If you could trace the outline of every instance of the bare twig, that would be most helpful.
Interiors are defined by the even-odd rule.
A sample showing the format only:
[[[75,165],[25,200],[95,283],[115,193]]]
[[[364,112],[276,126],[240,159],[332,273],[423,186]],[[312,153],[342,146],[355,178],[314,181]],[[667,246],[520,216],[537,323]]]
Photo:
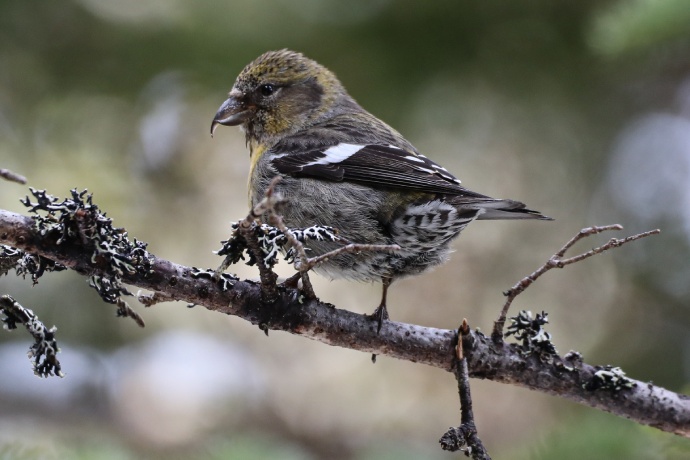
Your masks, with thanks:
[[[493,330],[492,337],[497,343],[503,340],[503,331],[508,311],[510,306],[517,296],[530,286],[541,276],[548,271],[554,268],[562,268],[566,266],[583,260],[606,251],[610,249],[619,247],[626,243],[652,235],[659,234],[661,230],[657,229],[637,234],[621,239],[613,238],[603,245],[592,249],[579,255],[564,259],[565,253],[580,240],[585,238],[605,231],[622,230],[622,226],[618,224],[599,226],[584,228],[574,236],[555,254],[534,272],[519,281],[507,291],[503,293],[507,298],[498,319],[495,321]]]
[[[309,270],[317,266],[342,253],[362,252],[367,251],[392,252],[400,250],[400,246],[396,245],[359,244],[351,243],[344,246],[328,252],[319,256],[307,259],[300,267],[300,270]]]
[[[466,456],[470,456],[476,460],[491,460],[479,437],[473,415],[468,366],[463,349],[466,338],[471,340],[470,329],[467,320],[463,319],[462,324],[458,330],[456,353],[454,365],[454,372],[458,385],[461,408],[461,425],[457,427],[452,427],[443,435],[439,441],[444,450],[454,451],[463,450]]]
[[[0,169],[0,178],[6,179],[6,180],[14,182],[21,184],[26,184],[27,180],[24,176],[18,174],[11,171],[12,170],[4,169]]]

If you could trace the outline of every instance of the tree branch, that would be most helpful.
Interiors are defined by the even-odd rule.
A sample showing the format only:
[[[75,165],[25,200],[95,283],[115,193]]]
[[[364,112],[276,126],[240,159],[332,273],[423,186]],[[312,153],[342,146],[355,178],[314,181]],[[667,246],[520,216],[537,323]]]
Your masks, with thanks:
[[[269,329],[285,331],[327,344],[434,366],[452,372],[456,331],[388,321],[384,322],[381,331],[377,333],[376,323],[366,316],[337,308],[314,299],[304,299],[296,289],[283,286],[277,286],[277,300],[268,308],[262,304],[262,291],[258,282],[192,276],[197,270],[152,256],[148,273],[124,272],[121,279],[126,283],[156,292],[163,298],[201,305],[212,311],[240,317],[256,325],[263,324]],[[647,383],[625,378],[614,369],[592,366],[582,362],[579,354],[570,353],[563,357],[556,356],[544,361],[536,354],[526,355],[518,345],[494,341],[475,330],[465,337],[464,353],[471,376],[519,386],[561,397],[682,436],[690,438],[690,398]],[[55,261],[86,276],[102,274],[103,267],[92,261],[91,254],[78,238],[69,239],[58,245],[37,230],[32,218],[0,209],[0,242]],[[612,379],[625,379],[626,385],[610,385]]]

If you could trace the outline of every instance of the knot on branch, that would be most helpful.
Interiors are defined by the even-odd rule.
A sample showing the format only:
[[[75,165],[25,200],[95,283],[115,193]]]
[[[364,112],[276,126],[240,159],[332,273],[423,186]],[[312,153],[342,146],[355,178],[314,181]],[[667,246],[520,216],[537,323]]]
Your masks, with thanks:
[[[450,427],[446,433],[439,439],[442,449],[448,451],[455,452],[463,448],[466,444],[466,439],[471,435],[476,434],[476,427],[473,431],[467,426],[464,425],[459,427]],[[467,448],[465,452],[468,456],[471,452],[471,448]]]
[[[473,422],[456,427],[451,427],[439,440],[442,449],[452,452],[462,451],[465,455],[474,459],[491,460],[481,442],[477,436],[477,431]]]

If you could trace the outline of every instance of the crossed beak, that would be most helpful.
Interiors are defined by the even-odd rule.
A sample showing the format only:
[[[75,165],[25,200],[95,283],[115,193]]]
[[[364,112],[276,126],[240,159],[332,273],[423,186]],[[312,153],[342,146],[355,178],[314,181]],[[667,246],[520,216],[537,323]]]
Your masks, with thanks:
[[[213,119],[210,132],[212,137],[218,125],[231,126],[236,126],[241,124],[245,121],[252,115],[254,107],[252,106],[248,106],[242,97],[242,94],[236,90],[232,90],[229,94],[229,98],[222,104]]]

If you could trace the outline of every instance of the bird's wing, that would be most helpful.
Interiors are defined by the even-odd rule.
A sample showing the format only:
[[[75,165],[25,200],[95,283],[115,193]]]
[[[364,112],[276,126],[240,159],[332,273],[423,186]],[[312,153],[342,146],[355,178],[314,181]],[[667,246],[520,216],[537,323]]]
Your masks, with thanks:
[[[391,145],[339,143],[331,146],[314,147],[298,151],[278,151],[273,153],[271,162],[280,174],[336,181],[345,181],[362,183],[376,187],[387,187],[407,189],[413,191],[483,198],[489,198],[462,187],[459,180],[441,166],[422,155]]]

